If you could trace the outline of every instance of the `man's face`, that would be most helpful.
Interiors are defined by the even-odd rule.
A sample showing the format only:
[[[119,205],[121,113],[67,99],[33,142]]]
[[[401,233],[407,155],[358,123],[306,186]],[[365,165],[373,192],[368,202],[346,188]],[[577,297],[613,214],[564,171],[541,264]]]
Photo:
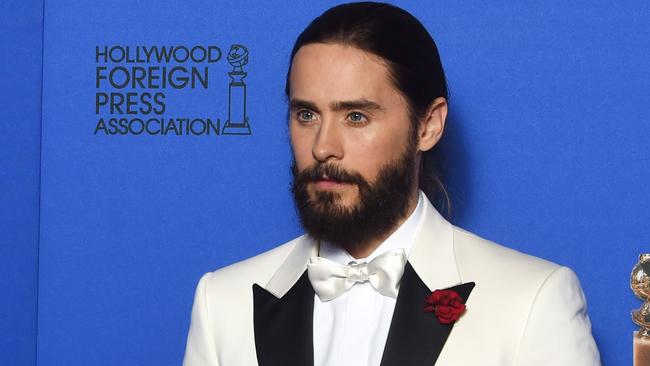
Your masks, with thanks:
[[[301,47],[294,57],[289,78],[290,86],[290,134],[294,156],[296,180],[304,196],[298,205],[310,205],[311,213],[325,217],[357,213],[364,205],[377,210],[392,210],[391,217],[384,225],[392,225],[405,214],[406,201],[412,198],[416,147],[412,137],[407,103],[391,82],[387,68],[380,58],[350,46],[317,43]],[[379,200],[386,202],[362,202],[366,199]]]

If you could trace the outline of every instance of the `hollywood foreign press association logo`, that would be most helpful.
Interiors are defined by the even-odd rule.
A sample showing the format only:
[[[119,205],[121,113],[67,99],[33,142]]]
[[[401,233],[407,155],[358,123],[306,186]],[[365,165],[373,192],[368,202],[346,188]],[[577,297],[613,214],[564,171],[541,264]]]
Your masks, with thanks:
[[[252,134],[249,116],[247,112],[247,87],[245,79],[248,74],[245,70],[249,60],[249,52],[246,46],[239,44],[232,44],[226,57],[229,67],[228,78],[211,78],[213,66],[222,59],[222,50],[217,46],[184,46],[130,46],[114,45],[95,46],[95,113],[97,117],[93,134],[103,136],[138,136],[142,135],[159,136],[199,136],[248,135]],[[171,116],[169,105],[173,103],[173,96],[178,97],[180,93],[210,88],[213,83],[228,89],[227,110],[227,117],[224,124],[218,116]]]

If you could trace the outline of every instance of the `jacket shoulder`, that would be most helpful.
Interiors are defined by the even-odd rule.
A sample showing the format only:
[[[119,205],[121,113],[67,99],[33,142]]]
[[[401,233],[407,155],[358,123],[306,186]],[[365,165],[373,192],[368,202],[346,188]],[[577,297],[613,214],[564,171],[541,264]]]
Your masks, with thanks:
[[[267,283],[295,246],[298,241],[302,240],[303,236],[301,236],[262,253],[249,258],[229,265],[208,273],[204,276],[208,290],[211,288],[246,288],[248,292],[253,283],[263,285]]]
[[[454,227],[454,241],[455,251],[461,275],[474,275],[478,270],[481,274],[481,278],[488,274],[487,278],[500,282],[504,280],[512,281],[513,277],[525,278],[529,281],[542,283],[546,277],[562,266],[553,262],[515,250],[485,239],[458,227]]]

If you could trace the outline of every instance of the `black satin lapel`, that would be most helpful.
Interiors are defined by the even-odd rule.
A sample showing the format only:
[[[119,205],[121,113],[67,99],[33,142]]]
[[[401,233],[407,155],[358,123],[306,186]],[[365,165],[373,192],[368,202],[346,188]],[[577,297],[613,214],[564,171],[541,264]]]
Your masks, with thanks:
[[[407,262],[401,283],[382,359],[381,366],[429,366],[434,365],[451,331],[453,324],[446,325],[440,324],[434,314],[424,312],[425,298],[431,292],[417,274],[411,265]],[[466,302],[475,284],[471,282],[449,288],[457,291],[462,298]]]
[[[254,330],[256,350],[259,366],[308,366],[313,365],[313,308],[314,293],[305,270],[305,272],[296,283],[280,300],[259,285],[253,284],[254,308]]]

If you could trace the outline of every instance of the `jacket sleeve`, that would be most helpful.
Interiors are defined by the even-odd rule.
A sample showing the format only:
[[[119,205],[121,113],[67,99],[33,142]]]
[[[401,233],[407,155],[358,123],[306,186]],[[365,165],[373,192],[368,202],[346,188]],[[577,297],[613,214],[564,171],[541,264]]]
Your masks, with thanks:
[[[218,366],[219,364],[217,357],[214,337],[211,327],[210,314],[206,294],[207,282],[211,273],[206,273],[201,278],[197,286],[191,316],[191,322],[187,340],[183,366]]]
[[[587,314],[586,301],[578,279],[574,272],[566,267],[557,267],[546,279],[538,291],[531,308],[517,357],[516,365],[527,366],[597,366],[601,364],[598,350],[591,332],[591,324]]]

